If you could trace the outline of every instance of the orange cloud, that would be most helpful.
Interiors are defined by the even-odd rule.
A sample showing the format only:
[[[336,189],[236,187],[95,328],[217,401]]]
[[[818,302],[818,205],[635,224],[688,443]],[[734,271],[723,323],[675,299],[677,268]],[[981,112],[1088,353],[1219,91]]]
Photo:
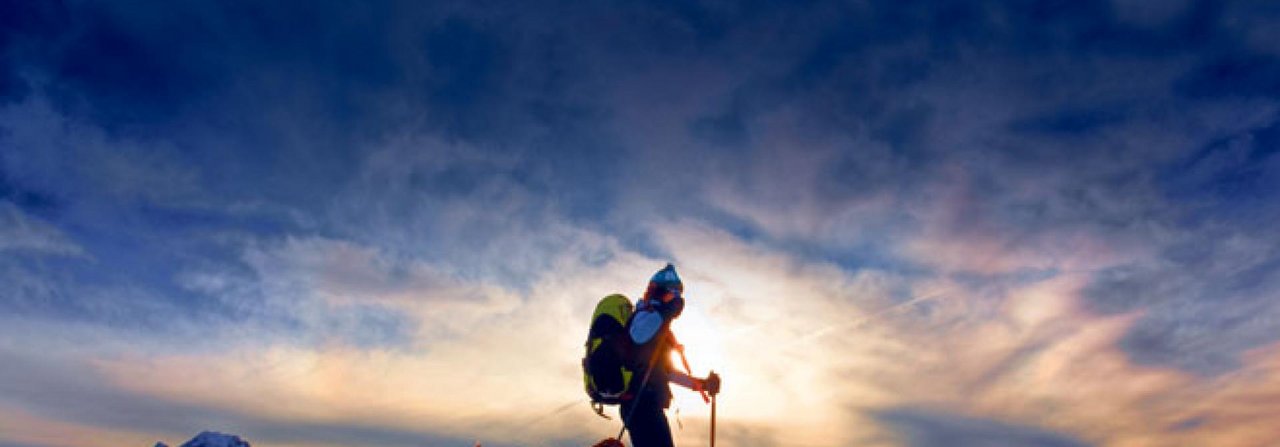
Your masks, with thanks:
[[[0,404],[0,431],[5,441],[17,444],[57,447],[77,447],[95,445],[138,446],[149,446],[160,440],[156,434],[129,430],[116,427],[96,427],[91,425],[71,423],[43,417],[20,408]],[[182,435],[173,433],[165,433],[163,438],[178,439]]]

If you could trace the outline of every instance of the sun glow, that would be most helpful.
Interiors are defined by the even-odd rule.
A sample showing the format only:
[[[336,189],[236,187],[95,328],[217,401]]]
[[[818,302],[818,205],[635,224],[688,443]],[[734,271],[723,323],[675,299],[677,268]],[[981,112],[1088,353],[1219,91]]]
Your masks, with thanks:
[[[831,337],[797,344],[796,335],[812,332],[812,328],[834,324],[842,314],[824,306],[821,298],[835,293],[827,290],[812,290],[801,283],[786,286],[775,283],[762,283],[748,268],[718,260],[705,262],[722,267],[712,272],[690,272],[686,277],[687,304],[682,316],[672,323],[672,332],[683,345],[694,376],[703,377],[713,370],[723,378],[717,413],[721,426],[750,426],[758,429],[787,431],[792,441],[817,445],[839,445],[844,441],[829,430],[844,423],[835,394],[816,391],[806,384],[832,383],[831,371],[827,369],[831,360]],[[679,387],[673,387],[672,417],[677,409],[685,424],[705,424],[711,410],[699,394]],[[783,312],[769,297],[788,296],[788,312]],[[679,355],[673,354],[672,361],[681,368]],[[746,255],[735,259],[755,259]]]
[[[706,311],[709,297],[703,296],[695,296],[689,299],[681,316],[672,323],[672,331],[677,339],[685,348],[685,353],[692,375],[699,378],[705,378],[712,369],[722,374],[725,361],[723,335],[715,320],[709,317]],[[673,387],[674,405],[681,408],[696,408],[706,405],[699,394],[679,387]],[[673,351],[670,359],[677,368],[684,369],[680,353]]]

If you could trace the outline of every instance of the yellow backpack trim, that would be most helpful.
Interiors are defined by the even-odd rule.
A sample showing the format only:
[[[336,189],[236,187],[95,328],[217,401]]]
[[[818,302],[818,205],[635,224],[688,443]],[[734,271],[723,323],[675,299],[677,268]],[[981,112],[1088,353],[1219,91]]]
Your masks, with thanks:
[[[630,301],[626,296],[619,294],[612,294],[602,299],[598,304],[591,320],[593,323],[601,314],[607,314],[617,320],[620,325],[625,325],[630,316],[633,307]]]

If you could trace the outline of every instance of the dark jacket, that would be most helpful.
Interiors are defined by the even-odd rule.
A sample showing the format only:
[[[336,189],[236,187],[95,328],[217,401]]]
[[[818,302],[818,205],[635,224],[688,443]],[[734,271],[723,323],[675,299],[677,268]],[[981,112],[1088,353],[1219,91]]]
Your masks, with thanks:
[[[672,338],[669,327],[670,321],[666,321],[655,337],[647,343],[636,347],[636,350],[631,357],[633,362],[632,369],[635,373],[633,387],[636,396],[646,400],[653,399],[664,408],[668,408],[672,395],[669,383],[669,375],[674,369],[670,354],[672,347],[671,342]],[[647,374],[648,382],[642,382]]]

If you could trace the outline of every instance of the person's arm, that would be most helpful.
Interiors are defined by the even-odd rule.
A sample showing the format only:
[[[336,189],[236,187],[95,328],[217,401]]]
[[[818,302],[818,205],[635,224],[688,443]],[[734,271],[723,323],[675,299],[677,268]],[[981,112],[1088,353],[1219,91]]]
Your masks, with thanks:
[[[676,370],[668,372],[668,377],[670,382],[680,385],[694,391],[702,391],[703,387],[703,380],[690,376],[683,372]]]
[[[718,394],[720,387],[720,380],[718,375],[713,372],[705,379],[696,378],[679,371],[671,371],[668,376],[669,381],[680,385],[697,392],[706,392],[712,395]]]

